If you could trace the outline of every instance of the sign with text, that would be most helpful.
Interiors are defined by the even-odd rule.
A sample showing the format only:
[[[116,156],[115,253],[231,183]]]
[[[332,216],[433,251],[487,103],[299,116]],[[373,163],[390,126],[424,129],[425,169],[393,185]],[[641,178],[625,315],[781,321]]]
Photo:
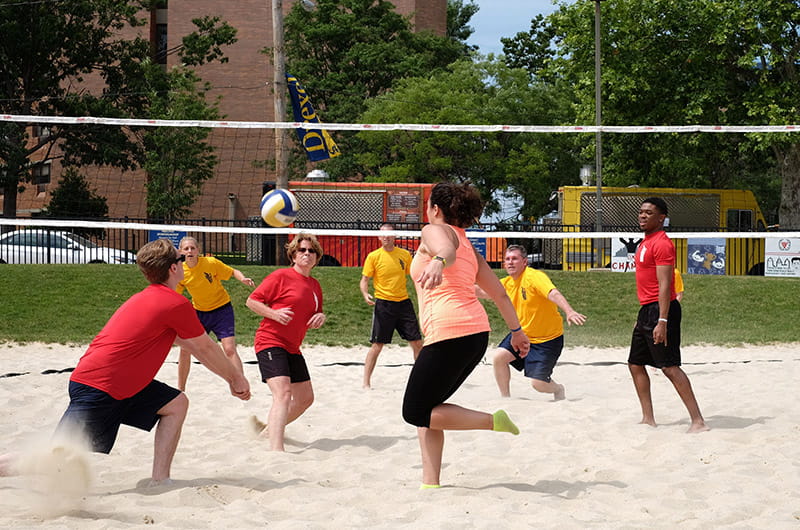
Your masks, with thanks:
[[[165,230],[148,230],[148,241],[151,242],[160,239],[166,239],[171,241],[176,248],[178,248],[180,240],[187,235],[187,231]]]
[[[642,238],[611,238],[611,270],[617,272],[635,272],[635,253],[639,243],[642,241]]]
[[[765,245],[765,276],[790,277],[795,277],[800,278],[800,238],[766,238]]]

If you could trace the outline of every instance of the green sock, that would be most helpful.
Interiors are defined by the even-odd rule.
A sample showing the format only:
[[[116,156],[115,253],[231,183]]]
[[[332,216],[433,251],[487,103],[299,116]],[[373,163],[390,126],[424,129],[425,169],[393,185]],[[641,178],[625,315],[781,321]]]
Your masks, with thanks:
[[[497,411],[493,414],[493,431],[502,432],[508,432],[518,436],[519,433],[519,429],[508,416],[506,412],[502,409]]]
[[[419,489],[421,490],[434,489],[440,488],[441,486],[437,484],[426,484],[422,483]]]

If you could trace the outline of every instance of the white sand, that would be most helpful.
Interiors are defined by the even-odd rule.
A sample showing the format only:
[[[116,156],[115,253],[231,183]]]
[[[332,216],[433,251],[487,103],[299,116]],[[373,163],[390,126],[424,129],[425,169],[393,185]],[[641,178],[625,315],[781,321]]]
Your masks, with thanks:
[[[441,490],[418,491],[421,473],[415,429],[401,421],[400,407],[411,356],[410,351],[394,347],[384,351],[374,374],[372,391],[361,390],[363,349],[309,347],[306,351],[317,401],[288,431],[287,454],[272,453],[249,433],[247,418],[253,413],[265,418],[271,398],[254,364],[246,364],[255,397],[245,404],[227,394],[227,385],[197,364],[189,377],[190,410],[173,467],[173,485],[146,489],[152,458],[152,434],[123,427],[111,455],[86,454],[93,480],[85,493],[63,477],[44,488],[30,477],[0,477],[0,528],[129,528],[147,524],[163,528],[492,528],[715,528],[800,528],[800,407],[798,403],[800,344],[742,348],[684,347],[684,362],[711,432],[687,435],[688,415],[665,376],[653,375],[653,392],[658,429],[639,425],[640,411],[625,364],[626,349],[566,348],[554,376],[567,387],[567,401],[554,402],[532,391],[521,374],[512,374],[512,399],[500,399],[489,364],[480,365],[451,402],[491,412],[504,407],[522,430],[519,436],[488,432],[447,432]],[[0,452],[19,451],[29,455],[48,440],[67,403],[68,373],[41,373],[73,367],[84,349],[52,345],[16,345],[0,344],[0,375],[21,372],[26,375],[0,378]],[[173,350],[158,379],[175,384],[177,355]],[[250,348],[240,349],[246,362],[254,358]]]

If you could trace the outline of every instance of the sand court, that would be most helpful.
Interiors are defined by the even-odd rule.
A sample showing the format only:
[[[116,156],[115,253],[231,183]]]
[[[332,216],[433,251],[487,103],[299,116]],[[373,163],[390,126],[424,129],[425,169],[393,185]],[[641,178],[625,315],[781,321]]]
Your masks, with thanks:
[[[711,432],[687,435],[688,415],[667,378],[650,370],[657,428],[639,425],[639,407],[626,365],[627,349],[566,348],[553,376],[566,386],[566,401],[554,402],[532,390],[522,375],[512,372],[511,398],[500,398],[489,363],[480,365],[451,401],[490,412],[503,407],[522,430],[520,436],[488,432],[446,432],[441,489],[420,491],[421,471],[415,429],[402,421],[400,407],[411,360],[410,349],[386,346],[373,376],[373,391],[360,388],[366,349],[311,347],[305,349],[317,400],[301,418],[287,428],[287,453],[271,453],[249,428],[250,415],[266,418],[271,397],[254,364],[244,365],[253,389],[253,400],[244,404],[228,394],[226,384],[206,370],[195,366],[187,383],[190,409],[175,458],[170,485],[148,487],[154,435],[123,426],[111,455],[83,454],[89,470],[88,487],[78,492],[70,479],[35,481],[29,476],[0,477],[0,526],[7,528],[126,528],[143,525],[166,528],[332,528],[375,527],[487,528],[506,527],[617,528],[800,527],[800,407],[796,401],[800,373],[800,344],[732,348],[685,346],[684,364]],[[0,344],[0,452],[19,451],[30,456],[43,449],[68,402],[67,378],[85,348],[42,344]],[[174,385],[177,377],[177,352],[174,348],[157,379]],[[251,348],[239,347],[244,361],[254,360]],[[52,464],[39,470],[40,478],[58,468]]]

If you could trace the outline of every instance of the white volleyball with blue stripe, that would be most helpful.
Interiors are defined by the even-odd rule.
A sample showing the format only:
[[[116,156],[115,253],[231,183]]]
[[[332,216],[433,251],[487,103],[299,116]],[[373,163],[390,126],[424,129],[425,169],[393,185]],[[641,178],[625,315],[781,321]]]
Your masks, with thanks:
[[[273,227],[284,227],[289,225],[294,222],[298,214],[299,206],[296,196],[290,191],[282,189],[275,189],[265,194],[262,198],[260,209],[262,219],[269,225]]]

